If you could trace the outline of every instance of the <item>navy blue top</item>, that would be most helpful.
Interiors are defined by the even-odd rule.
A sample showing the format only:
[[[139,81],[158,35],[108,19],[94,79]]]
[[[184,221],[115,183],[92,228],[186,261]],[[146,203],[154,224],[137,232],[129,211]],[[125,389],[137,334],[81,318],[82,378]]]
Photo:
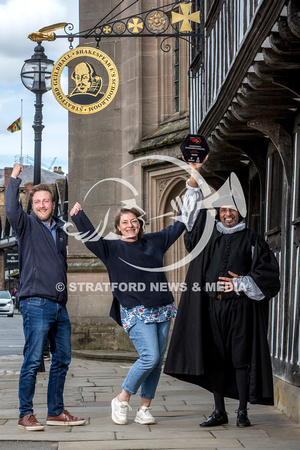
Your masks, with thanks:
[[[130,264],[144,268],[152,268],[163,267],[163,258],[165,253],[171,245],[175,242],[185,229],[185,225],[177,220],[174,224],[158,232],[145,234],[142,239],[139,239],[133,242],[127,242],[120,239],[110,240],[100,237],[95,241],[85,242],[86,247],[98,257],[106,266],[109,276],[114,299],[114,303],[110,314],[120,325],[119,309],[116,300],[123,306],[129,308],[141,305],[141,304],[147,308],[171,304],[175,300],[168,286],[167,278],[164,271],[159,272],[155,271],[151,272],[130,266]],[[82,210],[76,215],[72,216],[73,221],[80,232],[84,233],[84,241],[95,232],[93,225]]]
[[[33,212],[29,215],[23,211],[22,207],[19,202],[19,187],[22,179],[10,177],[6,193],[5,204],[5,209],[7,217],[16,234],[18,241],[20,282],[19,295],[19,299],[30,297],[41,297],[61,303],[67,303],[67,266],[66,259],[67,255],[66,246],[66,234],[61,228],[64,222],[53,216],[52,217],[56,225],[56,243],[53,237],[51,230],[41,221],[37,217]]]

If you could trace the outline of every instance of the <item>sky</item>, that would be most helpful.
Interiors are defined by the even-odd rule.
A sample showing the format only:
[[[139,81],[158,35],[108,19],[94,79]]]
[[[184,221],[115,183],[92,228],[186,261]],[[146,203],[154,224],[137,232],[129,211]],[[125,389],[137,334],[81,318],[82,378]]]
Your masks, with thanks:
[[[7,129],[21,114],[21,99],[23,100],[22,151],[24,157],[28,156],[34,158],[34,131],[32,127],[35,113],[35,95],[22,84],[20,73],[25,60],[30,58],[33,54],[36,43],[28,39],[28,34],[48,25],[61,22],[66,22],[74,24],[74,32],[78,32],[78,0],[0,0],[0,168],[12,167],[15,161],[15,157],[21,153],[21,131],[10,133]],[[43,168],[61,166],[64,172],[68,173],[68,111],[61,106],[54,97],[51,90],[43,95],[43,123],[45,127],[42,134],[42,150],[41,159]],[[52,42],[43,41],[43,45],[48,58],[57,61],[62,54],[69,50],[69,44],[67,39],[58,39]],[[63,87],[67,85],[67,80],[60,79]],[[73,47],[78,46],[78,39],[74,39]],[[56,31],[56,34],[64,34],[63,29]]]

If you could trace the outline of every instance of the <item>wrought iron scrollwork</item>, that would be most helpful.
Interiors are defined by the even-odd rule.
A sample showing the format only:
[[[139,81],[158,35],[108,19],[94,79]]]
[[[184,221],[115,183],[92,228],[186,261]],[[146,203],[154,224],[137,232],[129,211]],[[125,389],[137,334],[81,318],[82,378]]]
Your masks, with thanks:
[[[123,17],[124,13],[140,0],[136,0],[119,12],[115,12],[122,4],[125,0],[121,0],[109,13],[90,29],[74,33],[74,25],[70,23],[65,23],[53,25],[42,29],[29,35],[30,39],[41,42],[46,40],[50,41],[60,38],[68,38],[70,48],[73,48],[73,41],[77,38],[94,38],[98,47],[102,37],[108,38],[115,37],[163,37],[160,47],[164,52],[168,52],[171,48],[170,44],[164,44],[169,37],[187,40],[192,44],[201,36],[201,30],[200,26],[194,27],[194,23],[200,24],[200,11],[193,11],[193,1],[174,2],[134,15]],[[58,35],[52,31],[59,28],[64,28],[64,35]]]

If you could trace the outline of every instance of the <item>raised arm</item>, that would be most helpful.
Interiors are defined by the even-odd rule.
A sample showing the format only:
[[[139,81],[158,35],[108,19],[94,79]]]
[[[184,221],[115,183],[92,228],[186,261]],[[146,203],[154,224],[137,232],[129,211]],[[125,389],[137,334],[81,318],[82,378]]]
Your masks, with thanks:
[[[17,236],[20,236],[21,234],[27,219],[27,214],[23,210],[20,204],[19,199],[19,187],[22,179],[18,178],[24,167],[16,162],[13,167],[13,168],[6,192],[5,199],[5,210],[7,217]]]
[[[17,163],[15,163],[13,167],[12,174],[11,172],[11,177],[15,178],[16,180],[20,174],[23,170],[24,168],[21,164]]]
[[[104,239],[98,235],[93,225],[87,216],[84,212],[80,204],[77,201],[71,210],[70,215],[72,220],[81,234],[82,241],[83,241],[87,248],[106,264],[108,256],[108,251],[109,241]]]
[[[202,163],[195,163],[189,162],[191,169],[191,176],[186,185],[187,189],[184,200],[184,204],[181,212],[186,216],[185,222],[187,231],[184,237],[185,245],[188,251],[192,251],[199,241],[202,235],[206,221],[206,210],[201,208],[201,203],[202,199],[200,171],[202,167],[208,159],[208,154]]]

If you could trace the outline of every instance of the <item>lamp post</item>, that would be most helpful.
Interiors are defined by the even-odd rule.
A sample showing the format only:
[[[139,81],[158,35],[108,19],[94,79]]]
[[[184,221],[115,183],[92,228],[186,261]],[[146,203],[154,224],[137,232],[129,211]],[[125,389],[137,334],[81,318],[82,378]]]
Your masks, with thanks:
[[[42,133],[44,126],[42,123],[43,116],[42,115],[42,109],[43,105],[42,100],[42,95],[51,89],[51,74],[54,63],[52,60],[48,59],[44,52],[44,48],[39,41],[37,45],[34,49],[34,53],[31,58],[26,60],[21,70],[21,79],[24,86],[36,95],[35,108],[35,113],[33,126],[34,132],[34,185],[41,183],[41,149]]]

